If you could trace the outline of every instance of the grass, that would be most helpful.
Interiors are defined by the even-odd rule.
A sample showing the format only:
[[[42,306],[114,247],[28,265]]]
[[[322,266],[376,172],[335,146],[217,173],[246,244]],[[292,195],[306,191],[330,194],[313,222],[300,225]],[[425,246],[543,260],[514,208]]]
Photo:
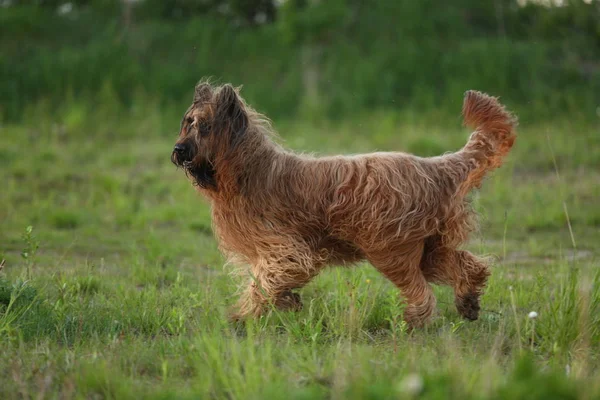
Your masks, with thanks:
[[[600,137],[597,126],[570,121],[566,116],[548,125],[522,123],[517,144],[507,164],[490,178],[472,198],[481,215],[481,229],[468,246],[473,251],[495,255],[496,261],[480,319],[472,324],[461,320],[454,309],[451,290],[436,287],[440,312],[431,326],[409,334],[399,316],[401,308],[396,289],[370,267],[328,270],[302,291],[306,309],[299,313],[274,313],[241,327],[226,322],[227,308],[235,301],[234,286],[212,236],[208,208],[168,160],[178,125],[178,115],[152,108],[107,118],[101,107],[94,113],[80,115],[78,107],[59,115],[37,113],[32,121],[0,127],[0,269],[0,398],[325,398],[402,398],[591,399],[600,397],[600,242]],[[352,153],[376,150],[407,150],[424,156],[459,148],[467,138],[458,118],[447,121],[407,112],[369,114],[347,121],[275,121],[286,144],[294,149],[322,153]],[[539,313],[537,319],[528,319],[530,310]]]

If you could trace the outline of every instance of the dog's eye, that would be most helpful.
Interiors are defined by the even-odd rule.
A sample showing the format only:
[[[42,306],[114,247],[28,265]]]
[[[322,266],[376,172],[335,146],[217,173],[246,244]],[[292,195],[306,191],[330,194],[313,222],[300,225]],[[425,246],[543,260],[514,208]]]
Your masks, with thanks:
[[[200,134],[204,136],[208,135],[210,132],[210,125],[205,121],[201,121],[203,122],[200,122],[198,127],[199,129]]]
[[[191,125],[195,122],[194,118],[190,117],[187,117],[186,122],[190,125]]]

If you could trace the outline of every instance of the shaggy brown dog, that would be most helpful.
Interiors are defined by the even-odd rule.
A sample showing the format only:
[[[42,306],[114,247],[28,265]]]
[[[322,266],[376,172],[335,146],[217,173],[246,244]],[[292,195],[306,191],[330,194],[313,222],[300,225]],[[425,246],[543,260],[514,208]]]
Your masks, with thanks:
[[[273,132],[267,119],[247,105],[231,85],[217,87],[201,82],[196,88],[194,98],[181,123],[180,134],[172,154],[172,161],[186,171],[198,189],[211,203],[214,229],[222,251],[233,261],[247,266],[247,283],[238,305],[236,318],[260,315],[271,304],[281,308],[301,308],[300,297],[291,290],[303,287],[325,267],[331,265],[348,265],[366,259],[400,289],[405,299],[404,319],[413,327],[424,325],[434,312],[436,301],[429,282],[450,285],[454,288],[456,306],[460,314],[471,321],[478,318],[479,300],[489,275],[486,262],[469,252],[459,249],[475,226],[472,211],[466,198],[469,191],[480,186],[485,174],[501,165],[514,142],[516,120],[496,99],[475,91],[466,92],[463,108],[464,123],[475,129],[464,148],[454,153],[427,159],[395,151],[349,156],[315,157],[295,154],[280,147],[272,138]]]

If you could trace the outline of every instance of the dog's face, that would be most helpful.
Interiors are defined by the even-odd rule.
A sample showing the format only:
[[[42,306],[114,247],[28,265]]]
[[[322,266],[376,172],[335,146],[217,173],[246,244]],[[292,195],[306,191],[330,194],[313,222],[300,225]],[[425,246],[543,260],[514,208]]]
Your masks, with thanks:
[[[194,178],[196,184],[205,189],[217,190],[216,165],[219,159],[224,157],[233,149],[243,136],[247,128],[248,120],[243,101],[232,86],[228,84],[215,88],[206,83],[201,83],[196,86],[193,102],[184,115],[181,123],[179,136],[171,155],[171,161],[176,165],[183,168],[187,174]]]

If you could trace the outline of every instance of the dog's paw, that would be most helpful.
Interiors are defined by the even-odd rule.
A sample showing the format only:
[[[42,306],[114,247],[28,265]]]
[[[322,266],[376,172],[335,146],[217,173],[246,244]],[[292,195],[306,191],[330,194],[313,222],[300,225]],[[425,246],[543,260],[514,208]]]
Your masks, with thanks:
[[[467,294],[456,298],[456,307],[460,315],[469,320],[474,321],[478,319],[480,310],[479,300],[479,296],[474,293],[469,293]]]
[[[410,330],[412,330],[425,327],[430,323],[436,314],[436,299],[431,292],[428,299],[420,304],[410,304],[405,307],[403,318]]]
[[[302,310],[303,306],[300,295],[291,291],[292,290],[287,290],[281,294],[277,299],[275,304],[277,308],[283,311],[298,311]]]

